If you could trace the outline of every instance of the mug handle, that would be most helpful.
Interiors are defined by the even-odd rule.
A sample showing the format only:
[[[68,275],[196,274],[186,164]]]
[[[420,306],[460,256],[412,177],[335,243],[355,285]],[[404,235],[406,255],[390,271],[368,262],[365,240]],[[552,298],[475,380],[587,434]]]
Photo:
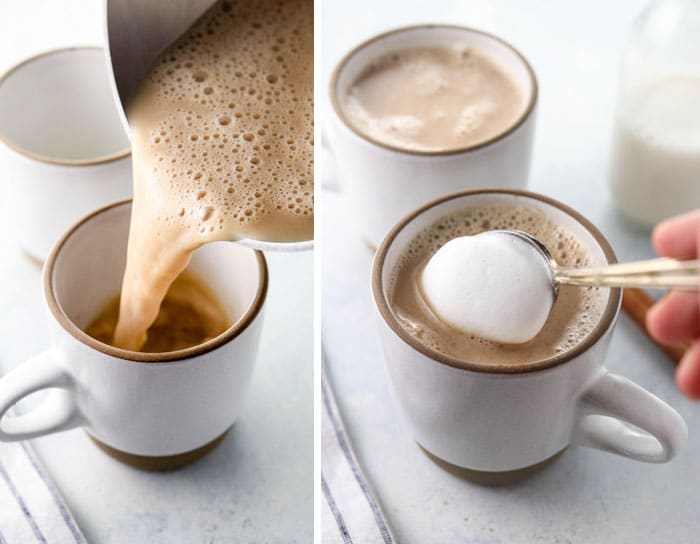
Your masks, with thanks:
[[[49,349],[21,364],[0,379],[0,440],[9,442],[29,439],[43,435],[70,429],[82,425],[83,419],[74,400],[75,383],[70,374],[56,363],[54,349]],[[29,394],[48,388],[55,389],[36,407],[24,415],[6,417],[12,406]]]
[[[587,389],[580,401],[580,416],[574,434],[574,443],[612,453],[644,462],[655,463],[667,462],[675,456],[686,441],[688,433],[686,423],[676,411],[663,401],[627,378],[609,372],[604,368],[602,373]]]

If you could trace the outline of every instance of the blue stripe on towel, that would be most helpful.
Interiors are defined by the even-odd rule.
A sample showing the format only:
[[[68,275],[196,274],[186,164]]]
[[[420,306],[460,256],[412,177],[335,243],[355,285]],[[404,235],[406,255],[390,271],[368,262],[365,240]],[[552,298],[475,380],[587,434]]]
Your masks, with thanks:
[[[0,462],[0,474],[6,482],[8,488],[16,500],[34,533],[34,534],[39,542],[46,544],[46,540],[28,509],[24,500],[9,477],[1,461]]]
[[[342,515],[338,509],[337,506],[324,477],[322,472],[321,479],[321,483],[322,491],[333,515],[343,540],[344,544],[352,544],[352,540]]]
[[[59,511],[61,516],[77,544],[85,544],[85,540],[76,525],[71,515],[67,510],[54,485],[46,476],[37,463],[34,455],[23,441],[20,443],[32,466],[49,491]]]
[[[370,491],[358,467],[353,459],[347,439],[333,412],[325,380],[322,384],[322,396],[325,407],[327,411],[342,452],[351,468],[354,476],[367,501],[372,512],[383,541],[386,544],[393,544],[393,539],[385,523],[383,516]]]

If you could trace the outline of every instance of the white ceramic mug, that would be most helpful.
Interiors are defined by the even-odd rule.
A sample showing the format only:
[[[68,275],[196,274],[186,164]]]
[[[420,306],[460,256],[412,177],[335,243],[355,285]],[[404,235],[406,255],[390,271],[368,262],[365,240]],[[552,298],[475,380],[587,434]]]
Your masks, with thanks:
[[[189,268],[207,282],[235,323],[219,336],[195,347],[167,353],[140,353],[117,349],[92,338],[82,331],[120,290],[125,263],[131,204],[127,201],[110,205],[89,215],[69,230],[53,250],[44,267],[43,285],[52,342],[48,350],[19,365],[0,380],[0,440],[10,441],[27,439],[80,426],[104,449],[119,459],[144,468],[170,468],[191,461],[209,451],[237,419],[248,390],[257,351],[267,287],[267,267],[262,253],[225,242],[207,244],[195,252]],[[50,389],[39,406],[24,415],[13,417],[5,415],[10,407],[27,395],[43,389]]]
[[[50,51],[28,59],[12,68],[0,78],[0,143],[0,173],[7,213],[11,213],[21,247],[36,259],[44,260],[55,242],[67,228],[87,213],[108,203],[131,196],[131,168],[130,143],[111,89],[105,52],[99,47],[80,47]]]
[[[526,59],[514,48],[495,36],[470,28],[442,25],[424,25],[397,29],[375,37],[359,45],[347,54],[337,65],[330,82],[330,98],[332,109],[328,130],[333,157],[337,163],[332,167],[342,191],[348,194],[362,237],[375,248],[392,225],[411,210],[437,197],[460,190],[483,187],[521,188],[526,184],[529,168],[534,131],[537,96],[537,82],[533,71]],[[343,110],[341,97],[345,95],[356,79],[375,59],[389,52],[407,47],[449,45],[462,42],[484,52],[512,77],[524,95],[525,108],[512,126],[489,140],[469,147],[443,151],[419,151],[395,147],[374,139],[353,127]]]
[[[611,288],[603,315],[591,334],[574,348],[555,357],[515,367],[502,367],[476,362],[461,362],[424,345],[401,326],[390,305],[387,292],[397,261],[416,234],[447,214],[473,206],[502,204],[536,208],[552,221],[574,234],[599,266],[616,260],[613,250],[600,232],[577,212],[549,198],[524,191],[484,190],[458,193],[429,203],[401,220],[387,235],[376,253],[372,274],[372,290],[379,317],[379,332],[394,397],[416,441],[437,458],[467,470],[466,475],[480,481],[499,481],[525,475],[546,464],[573,442],[644,462],[666,462],[676,454],[686,440],[687,428],[679,414],[664,402],[632,382],[609,372],[603,364],[620,307],[621,291]]]

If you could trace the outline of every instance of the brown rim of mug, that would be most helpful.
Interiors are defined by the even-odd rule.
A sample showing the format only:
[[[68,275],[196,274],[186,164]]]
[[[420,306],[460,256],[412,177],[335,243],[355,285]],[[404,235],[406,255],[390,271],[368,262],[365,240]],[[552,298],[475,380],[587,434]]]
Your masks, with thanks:
[[[575,210],[560,202],[545,196],[527,191],[502,189],[478,189],[453,193],[432,201],[405,216],[388,232],[376,252],[373,263],[371,277],[372,294],[381,317],[397,336],[414,349],[434,361],[462,370],[492,374],[519,374],[548,369],[570,361],[592,347],[610,328],[619,309],[621,301],[621,289],[612,287],[606,307],[597,325],[583,341],[570,350],[553,357],[520,365],[496,365],[477,362],[466,362],[434,350],[421,343],[404,329],[389,306],[383,287],[382,272],[387,253],[394,240],[406,225],[424,212],[447,201],[462,197],[492,194],[511,195],[537,200],[558,209],[571,217],[589,232],[603,251],[608,263],[616,263],[617,259],[612,247],[600,231],[588,220]]]
[[[254,250],[258,265],[259,273],[259,280],[256,296],[247,310],[232,326],[215,338],[196,346],[176,351],[160,353],[147,353],[130,351],[114,347],[94,339],[74,324],[65,314],[58,303],[53,287],[52,279],[55,262],[63,246],[76,230],[98,215],[116,207],[131,204],[131,199],[126,199],[109,204],[94,211],[84,217],[68,229],[52,250],[45,263],[43,274],[43,289],[49,310],[61,327],[81,343],[110,356],[130,362],[143,363],[169,363],[199,356],[222,346],[235,338],[245,330],[259,314],[266,298],[268,286],[268,271],[266,261],[261,251]]]
[[[70,160],[57,158],[35,153],[17,145],[0,130],[0,142],[2,142],[9,148],[21,155],[41,162],[63,166],[90,166],[108,163],[127,157],[131,154],[131,150],[130,146],[124,150],[104,156],[93,159],[82,159]],[[52,55],[74,51],[85,51],[92,50],[104,52],[104,48],[97,46],[75,46],[52,49],[32,56],[11,67],[0,76],[0,88],[10,76],[18,70],[35,61]]]
[[[372,37],[360,43],[343,56],[336,66],[332,74],[330,82],[330,98],[333,109],[338,117],[349,130],[362,139],[387,150],[410,155],[421,156],[443,156],[454,155],[481,149],[505,138],[522,126],[530,116],[536,104],[538,96],[538,85],[535,73],[529,62],[523,54],[512,45],[496,35],[477,29],[465,26],[444,24],[421,24],[402,27],[387,31]],[[464,31],[484,36],[501,44],[514,53],[524,65],[529,75],[532,87],[530,99],[526,107],[514,123],[500,133],[486,140],[464,147],[437,151],[415,150],[400,147],[382,142],[359,130],[347,119],[342,108],[339,103],[336,91],[338,80],[343,69],[349,60],[360,50],[392,35],[422,29],[447,29]]]

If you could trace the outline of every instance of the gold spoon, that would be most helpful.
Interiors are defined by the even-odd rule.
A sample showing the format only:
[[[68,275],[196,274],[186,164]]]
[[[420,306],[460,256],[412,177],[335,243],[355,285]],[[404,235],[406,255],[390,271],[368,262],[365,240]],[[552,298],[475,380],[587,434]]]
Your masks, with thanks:
[[[558,264],[549,251],[540,241],[525,232],[514,230],[501,230],[496,232],[516,237],[535,248],[545,261],[550,271],[555,297],[558,293],[558,285],[570,285],[604,287],[660,288],[693,291],[700,290],[700,260],[681,261],[668,258],[658,258],[640,261],[585,268],[563,267]]]

